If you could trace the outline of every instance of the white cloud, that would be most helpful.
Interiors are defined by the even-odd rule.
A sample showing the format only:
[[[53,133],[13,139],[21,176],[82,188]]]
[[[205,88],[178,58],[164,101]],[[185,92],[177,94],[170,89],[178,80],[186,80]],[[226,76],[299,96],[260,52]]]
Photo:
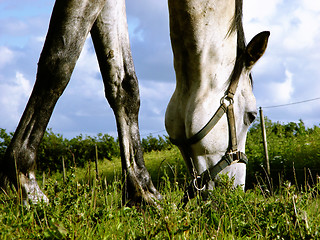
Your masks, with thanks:
[[[293,96],[296,92],[294,83],[295,81],[294,74],[285,68],[284,72],[284,76],[281,75],[277,77],[273,78],[266,78],[263,82],[257,83],[259,90],[254,85],[255,94],[257,101],[258,106],[266,107],[280,105],[285,104],[290,102],[294,102]]]
[[[165,130],[164,122],[164,118],[167,105],[171,97],[175,87],[175,82],[161,82],[150,80],[140,80],[139,83],[140,93],[141,99],[140,122],[141,135],[144,137],[151,133],[158,134],[166,134]]]
[[[28,26],[24,21],[20,20],[16,21],[17,20],[8,19],[10,20],[5,21],[4,31],[13,35],[20,35],[26,33],[27,29],[28,31]]]
[[[256,21],[265,22],[270,21],[270,20],[275,14],[278,7],[283,1],[284,0],[271,0],[267,1],[253,0],[247,0],[243,2],[243,12],[244,22],[252,22]]]
[[[158,116],[164,117],[165,110],[168,103],[172,94],[172,89],[175,89],[174,88],[173,84],[167,83],[160,83],[154,82],[146,84],[144,82],[140,84],[141,106],[141,110],[145,111],[145,115],[152,114]]]
[[[291,51],[295,51],[308,49],[313,48],[316,40],[319,36],[320,22],[320,12],[316,12],[312,10],[307,9],[302,6],[302,7],[294,11],[292,15],[289,17],[288,21],[290,24],[286,30],[287,34],[283,41],[284,47]]]
[[[274,102],[279,104],[284,103],[288,103],[291,99],[291,97],[294,91],[293,82],[293,74],[287,70],[286,69],[285,76],[286,74],[286,78],[284,82],[271,82],[269,86],[270,91],[272,94],[272,98]]]
[[[296,1],[292,1],[289,2],[282,0],[260,1],[256,0],[248,0],[244,2],[244,21],[245,31],[249,41],[257,33],[264,30],[270,30],[271,32],[270,43],[279,48],[285,48],[290,51],[304,50],[306,48],[310,48],[314,45],[316,37],[319,37],[320,21],[320,5],[319,1],[310,0]]]
[[[13,128],[15,123],[17,123],[20,118],[23,111],[24,107],[31,92],[32,88],[30,81],[26,79],[22,73],[16,72],[15,78],[11,79],[9,83],[0,83],[1,93],[0,98],[0,102],[1,108],[0,117],[4,122],[1,123],[5,126],[10,126],[10,128]]]
[[[70,83],[68,87],[67,95],[74,95],[83,97],[88,98],[95,98],[104,99],[104,89],[99,67],[94,49],[93,48],[92,43],[90,37],[88,37],[83,48],[77,63],[71,79]]]
[[[301,0],[302,4],[306,10],[313,11],[315,12],[320,11],[320,1],[310,0],[302,0],[302,2]]]
[[[0,69],[4,67],[7,64],[11,62],[14,58],[14,54],[12,50],[11,50],[5,46],[0,46]]]
[[[40,43],[42,44],[40,45],[43,45],[45,41],[46,36],[38,36],[34,38],[35,42]]]
[[[95,52],[93,48],[90,36],[89,36],[86,41],[83,48],[79,58],[76,66],[80,72],[85,73],[92,75],[96,74],[100,72],[96,56]]]
[[[27,97],[30,95],[32,88],[29,81],[25,78],[23,74],[19,72],[16,72],[16,87],[18,87],[21,91],[22,96]]]
[[[319,64],[320,62],[319,52],[320,44],[320,1],[308,0],[277,0],[269,1],[247,0],[244,3],[244,27],[248,41],[256,34],[261,31],[269,30],[271,33],[267,50],[265,54],[253,70],[255,82],[254,89],[258,104],[263,106],[267,106],[300,101],[307,99],[319,97],[320,82],[316,80],[320,78]],[[268,109],[268,116],[273,120],[289,121],[302,119],[309,123],[316,124],[320,122],[313,119],[320,119],[320,115],[315,111],[310,111],[309,115],[303,114],[310,108],[310,104],[300,104],[299,106]]]
[[[138,41],[143,42],[144,40],[144,32],[140,27],[141,24],[139,18],[135,17],[129,15],[128,18],[128,28],[130,39],[130,41]]]

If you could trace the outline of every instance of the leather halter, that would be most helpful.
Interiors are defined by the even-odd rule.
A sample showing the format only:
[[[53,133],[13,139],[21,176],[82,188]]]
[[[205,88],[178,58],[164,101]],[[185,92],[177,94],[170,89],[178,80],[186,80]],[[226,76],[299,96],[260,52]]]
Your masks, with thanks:
[[[243,67],[241,56],[236,62],[234,71],[231,76],[230,84],[224,96],[220,101],[220,106],[213,116],[205,126],[197,133],[191,137],[185,140],[177,140],[170,138],[170,141],[174,144],[178,146],[189,146],[194,144],[198,142],[204,138],[212,129],[219,121],[226,112],[227,116],[229,131],[229,145],[227,150],[225,154],[217,164],[204,171],[202,174],[196,176],[189,185],[184,195],[183,202],[185,206],[189,200],[196,196],[196,193],[199,191],[205,190],[206,186],[209,181],[214,179],[223,169],[235,163],[242,163],[247,164],[248,160],[246,155],[238,150],[235,119],[233,106],[234,102],[233,98],[237,89],[240,77],[239,71],[237,71],[239,67]],[[228,100],[229,105],[225,104]]]

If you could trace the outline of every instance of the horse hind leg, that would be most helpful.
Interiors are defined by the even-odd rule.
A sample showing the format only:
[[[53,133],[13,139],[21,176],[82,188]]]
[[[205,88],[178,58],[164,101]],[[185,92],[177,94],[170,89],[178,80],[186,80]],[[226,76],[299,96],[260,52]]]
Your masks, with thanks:
[[[22,189],[22,196],[25,201],[31,200],[31,202],[36,203],[42,200],[48,203],[48,198],[43,194],[38,185],[35,176],[35,164],[37,151],[56,103],[70,80],[71,75],[84,43],[93,23],[104,5],[105,0],[71,0],[67,1],[63,0],[56,0],[51,19],[45,43],[39,60],[37,76],[36,82],[26,108],[4,157],[0,163],[0,168],[2,179],[7,178],[18,189]]]

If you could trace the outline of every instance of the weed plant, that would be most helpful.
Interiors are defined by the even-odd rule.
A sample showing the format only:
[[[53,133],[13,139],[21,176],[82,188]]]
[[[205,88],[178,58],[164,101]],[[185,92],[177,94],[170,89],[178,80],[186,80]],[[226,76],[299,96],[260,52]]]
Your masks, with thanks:
[[[302,121],[298,124],[278,124],[266,119],[271,163],[271,178],[265,178],[263,174],[263,152],[262,145],[256,144],[260,141],[261,135],[258,124],[253,125],[248,135],[246,152],[250,158],[247,173],[247,185],[251,188],[245,192],[232,188],[232,181],[223,176],[210,195],[204,199],[200,196],[189,202],[185,208],[180,208],[184,189],[189,178],[179,150],[169,145],[165,145],[161,139],[157,141],[150,137],[145,143],[150,149],[164,145],[165,149],[158,151],[151,151],[145,155],[145,161],[154,183],[165,198],[159,203],[160,208],[144,205],[129,207],[122,205],[121,162],[117,154],[116,140],[100,134],[97,138],[81,137],[73,140],[73,147],[61,137],[49,132],[40,153],[53,155],[48,158],[56,168],[39,172],[38,181],[50,200],[48,205],[41,204],[24,207],[14,191],[5,191],[0,188],[0,239],[320,239],[320,181],[317,175],[319,168],[320,127],[306,129]],[[99,154],[99,179],[95,177],[93,160],[95,156],[93,149],[96,144],[100,150],[111,155],[106,156]],[[0,128],[0,159],[2,156],[12,136]],[[60,166],[61,154],[66,154],[67,176],[64,180]]]
[[[165,171],[161,178],[160,190],[165,198],[159,203],[160,208],[143,204],[136,207],[128,207],[121,204],[121,182],[118,178],[109,182],[106,177],[91,181],[83,179],[80,181],[78,174],[71,168],[64,183],[57,174],[47,179],[42,187],[51,201],[47,206],[43,204],[26,206],[21,205],[19,200],[14,192],[9,192],[0,195],[0,239],[320,239],[320,233],[320,200],[319,196],[320,186],[319,182],[313,187],[301,192],[287,182],[280,187],[277,194],[271,194],[259,186],[246,192],[232,187],[232,181],[225,176],[221,176],[220,180],[215,188],[205,200],[200,196],[190,201],[185,208],[181,208],[180,202],[182,198],[184,186],[171,178]]]

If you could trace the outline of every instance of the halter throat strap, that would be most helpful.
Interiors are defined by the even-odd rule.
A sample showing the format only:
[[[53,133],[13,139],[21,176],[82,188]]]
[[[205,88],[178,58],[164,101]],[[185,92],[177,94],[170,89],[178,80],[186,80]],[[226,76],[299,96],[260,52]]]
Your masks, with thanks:
[[[190,183],[186,189],[183,198],[181,202],[182,206],[182,208],[185,208],[190,199],[194,198],[199,192],[206,190],[206,186],[207,184],[210,180],[214,180],[217,175],[224,169],[229,166],[235,163],[242,163],[247,164],[248,162],[247,156],[242,152],[236,151],[238,152],[232,153],[226,153],[217,164],[204,171],[201,175],[195,177]]]
[[[237,151],[237,140],[235,120],[233,105],[233,98],[229,98],[227,93],[227,95],[222,98],[220,102],[221,102],[220,106],[218,109],[206,125],[199,131],[196,134],[189,138],[184,140],[180,140],[169,138],[171,142],[175,145],[180,146],[189,146],[195,144],[204,138],[214,127],[219,121],[226,112],[227,116],[229,131],[229,143],[228,152],[233,152]],[[228,100],[230,104],[228,106],[225,102],[226,98]]]

